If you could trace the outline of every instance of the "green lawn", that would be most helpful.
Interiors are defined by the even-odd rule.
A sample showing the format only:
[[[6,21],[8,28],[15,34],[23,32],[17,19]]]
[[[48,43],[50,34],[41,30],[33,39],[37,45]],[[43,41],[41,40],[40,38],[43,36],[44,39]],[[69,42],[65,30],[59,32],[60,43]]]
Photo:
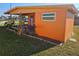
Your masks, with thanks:
[[[11,56],[18,55],[34,55],[38,56],[36,55],[43,56],[50,55],[48,56],[52,55],[50,56],[57,55],[79,55],[79,26],[75,26],[74,29],[75,34],[74,37],[75,38],[77,39],[77,42],[72,42],[68,41],[67,43],[62,46],[56,46],[49,43],[45,42],[35,39],[25,36],[19,36],[14,33],[9,31],[4,28],[0,28],[0,55],[13,55]]]
[[[48,43],[35,39],[29,37],[23,36],[19,36],[14,33],[7,30],[3,28],[0,28],[0,55],[33,55],[31,54],[37,53],[41,51],[49,48],[53,46],[55,46]]]

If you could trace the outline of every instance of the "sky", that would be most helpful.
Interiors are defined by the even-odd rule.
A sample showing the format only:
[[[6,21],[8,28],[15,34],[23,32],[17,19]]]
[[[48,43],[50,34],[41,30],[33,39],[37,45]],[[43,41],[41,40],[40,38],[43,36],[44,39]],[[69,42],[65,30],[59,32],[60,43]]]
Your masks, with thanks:
[[[12,9],[14,7],[19,6],[33,6],[46,5],[56,5],[52,3],[0,3],[0,16],[5,14],[4,13],[4,12],[10,9],[10,5]],[[78,10],[79,8],[79,4],[74,4],[74,5]]]

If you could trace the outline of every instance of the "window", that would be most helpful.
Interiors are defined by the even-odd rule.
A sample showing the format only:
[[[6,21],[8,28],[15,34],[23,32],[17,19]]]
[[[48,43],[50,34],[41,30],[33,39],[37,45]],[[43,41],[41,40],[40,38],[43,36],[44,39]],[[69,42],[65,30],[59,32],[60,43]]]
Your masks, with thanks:
[[[67,12],[67,18],[71,18],[74,19],[74,14],[71,12]]]
[[[55,20],[56,18],[56,13],[54,12],[51,12],[47,13],[43,13],[42,16],[43,20]]]
[[[25,16],[24,19],[25,22],[29,21],[28,20],[28,16]]]

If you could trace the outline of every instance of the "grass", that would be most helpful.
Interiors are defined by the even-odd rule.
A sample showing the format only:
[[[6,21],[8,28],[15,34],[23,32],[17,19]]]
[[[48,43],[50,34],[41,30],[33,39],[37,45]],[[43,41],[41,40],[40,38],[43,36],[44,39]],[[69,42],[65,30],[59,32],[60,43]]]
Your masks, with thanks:
[[[67,43],[62,46],[57,46],[50,44],[46,42],[45,42],[35,39],[25,36],[19,36],[12,32],[8,31],[3,28],[0,28],[0,55],[5,56],[10,56],[8,55],[13,56],[17,56],[20,55],[18,56],[22,55],[20,56],[25,55],[42,56],[55,56],[53,55],[57,56],[55,55],[62,56],[64,55],[65,56],[71,55],[70,56],[74,55],[77,56],[79,55],[79,26],[75,26],[74,29],[75,34],[74,37],[75,38],[77,39],[77,42],[72,42],[68,41]]]
[[[13,55],[12,56],[18,55],[16,56],[21,55],[21,56],[24,55],[31,55],[40,51],[48,48],[52,46],[54,46],[50,44],[42,41],[31,38],[24,36],[19,36],[14,33],[10,32],[11,31],[6,31],[4,28],[0,28],[0,55],[5,56]]]
[[[66,56],[70,55],[71,56],[79,56],[79,26],[75,26],[74,29],[74,34],[75,32],[74,38],[77,39],[77,42],[72,42],[68,41],[67,43],[62,46],[57,46],[53,48],[53,47],[38,53],[32,55],[44,55],[42,56],[47,55],[51,56],[53,55],[57,56],[55,55],[64,56],[62,55]]]

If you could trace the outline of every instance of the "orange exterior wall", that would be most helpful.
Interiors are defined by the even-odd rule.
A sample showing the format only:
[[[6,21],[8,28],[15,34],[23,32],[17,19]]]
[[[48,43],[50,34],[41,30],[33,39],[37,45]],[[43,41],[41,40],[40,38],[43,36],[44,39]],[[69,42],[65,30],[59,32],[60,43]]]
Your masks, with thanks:
[[[42,9],[41,11],[36,13],[35,16],[35,23],[36,27],[35,25],[36,32],[38,35],[50,38],[52,41],[54,39],[58,41],[62,42],[66,41],[64,40],[65,38],[65,24],[66,14],[66,10],[62,9],[64,8],[51,9],[51,7],[48,11],[48,9],[44,9],[44,12]],[[42,18],[42,13],[46,13],[47,12],[56,12],[56,19],[53,21],[44,21]]]
[[[64,22],[66,22],[65,29],[65,42],[69,39],[71,38],[73,30],[74,23],[74,19],[71,19],[66,17],[66,21]]]
[[[28,14],[30,20],[30,14],[29,12],[31,11],[32,14],[33,12],[34,18],[35,28],[35,32],[37,35],[49,38],[52,40],[56,40],[62,42],[66,42],[67,39],[70,38],[72,30],[73,30],[73,24],[74,22],[73,21],[75,20],[69,19],[65,16],[67,16],[67,10],[69,10],[65,7],[51,7],[53,8],[49,7],[42,7],[44,8],[36,7],[25,7],[27,8],[23,7],[25,8],[18,8],[20,9],[17,8],[11,12],[9,13],[14,14],[19,14],[17,12],[19,11],[17,10],[23,11],[23,12],[26,16]],[[44,21],[42,18],[42,13],[46,13],[47,12],[55,12],[56,14],[56,19],[53,21]],[[29,25],[30,23],[30,22],[29,20]],[[24,13],[25,12],[27,13]]]

